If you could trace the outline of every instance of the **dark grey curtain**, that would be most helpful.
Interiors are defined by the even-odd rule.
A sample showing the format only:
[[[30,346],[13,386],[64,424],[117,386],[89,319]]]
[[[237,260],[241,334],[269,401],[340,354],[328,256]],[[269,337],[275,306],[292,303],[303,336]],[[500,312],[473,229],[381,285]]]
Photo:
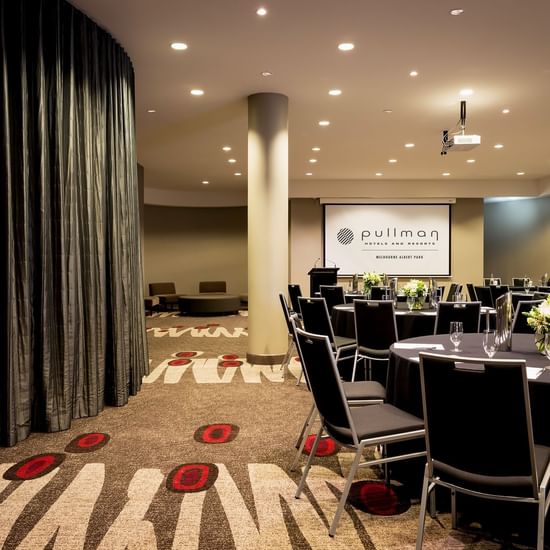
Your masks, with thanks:
[[[55,431],[69,428],[72,419],[98,414],[107,405],[124,405],[138,390],[148,367],[144,321],[141,272],[137,167],[135,150],[133,65],[124,50],[105,32],[63,0],[0,0],[1,96],[1,144],[0,273],[0,445],[13,445],[34,430]]]

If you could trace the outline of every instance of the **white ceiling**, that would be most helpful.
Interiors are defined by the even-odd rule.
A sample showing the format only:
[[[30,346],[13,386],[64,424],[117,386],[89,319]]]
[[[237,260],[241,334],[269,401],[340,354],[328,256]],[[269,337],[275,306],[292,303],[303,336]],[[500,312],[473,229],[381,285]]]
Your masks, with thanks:
[[[388,180],[537,180],[550,175],[550,0],[264,0],[71,0],[73,4],[112,34],[128,52],[135,67],[138,160],[145,168],[147,187],[187,191],[229,191],[246,189],[247,149],[247,95],[259,92],[281,92],[289,97],[290,182],[296,182]],[[459,90],[471,87],[475,93],[467,102],[466,133],[481,134],[482,145],[470,152],[451,152],[445,157],[440,156],[442,129],[454,127],[459,117]],[[337,50],[338,43],[355,42],[355,49],[345,54]],[[188,43],[188,50],[177,52],[169,47],[174,40]],[[188,91],[193,88],[205,89],[204,97],[192,97]],[[263,19],[254,12],[262,4],[270,11]],[[454,18],[448,12],[454,8],[464,8],[464,14]],[[338,98],[327,95],[333,87],[344,91]],[[322,128],[316,123],[323,118],[331,121],[331,127]],[[230,154],[221,151],[223,144],[234,148]],[[261,77],[261,71],[272,71],[273,77]],[[412,150],[403,147],[408,141],[417,144]],[[408,75],[413,68],[420,73],[415,79]],[[505,146],[499,151],[492,147],[498,142]],[[311,151],[313,145],[322,148],[318,154]],[[236,164],[226,162],[230,156],[238,160]],[[504,107],[511,109],[506,116],[500,112]],[[308,162],[311,157],[319,160],[314,166]],[[399,161],[389,165],[390,157]]]

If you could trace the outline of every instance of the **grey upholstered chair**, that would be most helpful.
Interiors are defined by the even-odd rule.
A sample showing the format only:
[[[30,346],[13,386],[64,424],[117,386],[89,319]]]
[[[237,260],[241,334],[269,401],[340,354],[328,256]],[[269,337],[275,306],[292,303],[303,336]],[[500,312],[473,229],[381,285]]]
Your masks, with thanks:
[[[159,299],[159,305],[160,309],[177,309],[179,296],[176,292],[175,283],[171,282],[162,282],[158,283],[149,283],[149,292],[150,296],[157,296]]]
[[[424,438],[424,424],[422,420],[392,405],[384,403],[357,407],[350,407],[345,395],[332,350],[331,344],[327,336],[311,334],[297,329],[297,339],[307,380],[312,393],[321,424],[297,489],[296,498],[299,498],[304,488],[308,474],[324,431],[339,444],[354,451],[355,455],[336,512],[329,529],[329,535],[334,536],[358,467],[382,464],[425,455],[425,451],[413,452],[397,456],[385,457],[361,462],[365,448],[370,447],[383,446],[390,443]]]
[[[226,281],[199,281],[199,293],[227,293],[227,288]]]
[[[452,528],[457,527],[456,492],[488,499],[530,503],[537,506],[537,549],[542,550],[544,545],[544,523],[549,504],[547,489],[550,476],[550,447],[534,443],[528,385],[524,360],[501,360],[420,353],[420,369],[423,409],[426,431],[427,464],[425,468],[416,549],[422,548],[426,510],[430,492],[437,486],[447,487],[451,493]]]

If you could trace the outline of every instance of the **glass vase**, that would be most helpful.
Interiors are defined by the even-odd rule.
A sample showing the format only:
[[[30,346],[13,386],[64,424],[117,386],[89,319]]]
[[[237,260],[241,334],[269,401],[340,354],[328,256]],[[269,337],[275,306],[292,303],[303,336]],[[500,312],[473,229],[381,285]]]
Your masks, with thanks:
[[[421,297],[417,296],[408,296],[407,299],[407,304],[409,311],[421,310],[423,307],[424,298],[422,295]]]

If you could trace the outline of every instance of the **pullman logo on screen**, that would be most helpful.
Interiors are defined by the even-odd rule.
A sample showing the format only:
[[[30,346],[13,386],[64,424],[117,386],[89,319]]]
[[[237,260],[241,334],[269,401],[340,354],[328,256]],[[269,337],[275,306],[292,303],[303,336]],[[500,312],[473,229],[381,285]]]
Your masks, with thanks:
[[[338,242],[344,245],[348,245],[352,242],[354,238],[354,234],[352,230],[348,228],[342,228],[338,230],[337,234],[337,238]]]

